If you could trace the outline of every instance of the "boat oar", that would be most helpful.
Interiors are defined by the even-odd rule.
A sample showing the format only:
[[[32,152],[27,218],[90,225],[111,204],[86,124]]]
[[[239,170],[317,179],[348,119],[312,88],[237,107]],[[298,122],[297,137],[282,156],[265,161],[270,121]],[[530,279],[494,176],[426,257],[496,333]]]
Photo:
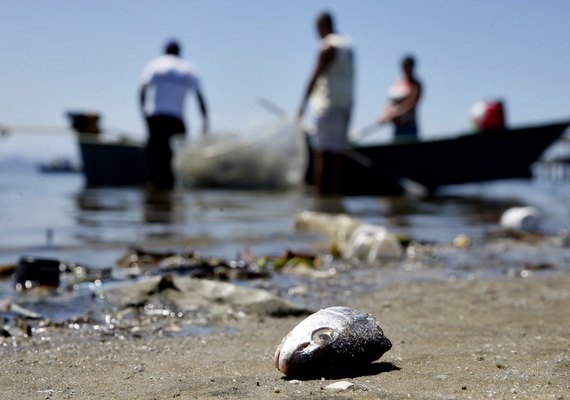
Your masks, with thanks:
[[[350,135],[352,144],[353,143],[357,143],[363,140],[363,139],[376,132],[385,125],[383,123],[375,122],[371,124],[354,132]]]
[[[289,118],[288,113],[281,107],[277,105],[273,102],[265,98],[260,98],[259,101],[259,105],[260,105],[265,109],[276,116],[282,119],[286,119]]]
[[[5,136],[16,132],[20,134],[39,134],[70,133],[70,129],[66,126],[48,125],[4,125],[0,124],[0,135]]]
[[[352,148],[347,148],[344,152],[344,154],[359,164],[367,168],[372,168],[374,165],[374,161],[368,157],[359,152]]]

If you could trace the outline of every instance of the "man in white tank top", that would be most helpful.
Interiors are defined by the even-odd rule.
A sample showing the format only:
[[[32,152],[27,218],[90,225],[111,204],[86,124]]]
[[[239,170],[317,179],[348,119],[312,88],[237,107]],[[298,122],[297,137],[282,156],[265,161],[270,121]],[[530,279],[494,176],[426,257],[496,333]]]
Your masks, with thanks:
[[[192,93],[196,94],[203,122],[202,134],[206,135],[208,128],[208,113],[198,74],[194,66],[189,62],[181,58],[179,44],[175,41],[170,41],[165,47],[165,53],[149,62],[144,69],[141,77],[140,100],[140,105],[148,127],[148,135],[145,152],[147,180],[150,188],[158,190],[171,190],[174,186],[174,176],[171,165],[172,159],[172,150],[170,146],[170,138],[175,135],[184,135],[186,131],[184,120],[184,101],[187,94]]]
[[[348,127],[350,120],[353,103],[354,68],[354,57],[351,41],[346,37],[335,33],[333,19],[329,13],[322,13],[317,20],[318,33],[322,40],[316,65],[314,71],[309,80],[297,117],[302,120],[309,98],[317,117],[317,128],[315,148],[314,182],[320,195],[340,194],[340,188],[343,154],[347,143]]]

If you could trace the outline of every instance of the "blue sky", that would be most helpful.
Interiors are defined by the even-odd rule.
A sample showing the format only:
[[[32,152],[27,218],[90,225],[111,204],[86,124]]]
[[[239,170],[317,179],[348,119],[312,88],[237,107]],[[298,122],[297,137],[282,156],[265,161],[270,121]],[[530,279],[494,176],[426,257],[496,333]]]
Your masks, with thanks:
[[[115,127],[143,137],[144,130],[137,103],[139,76],[145,63],[160,53],[166,38],[175,37],[182,41],[184,55],[200,68],[211,113],[212,131],[245,131],[253,125],[271,121],[274,117],[257,104],[263,96],[292,113],[296,110],[315,59],[318,42],[314,26],[315,16],[322,10],[331,10],[336,17],[338,30],[353,39],[357,54],[357,100],[352,127],[358,130],[374,121],[385,101],[388,87],[399,75],[399,61],[404,54],[413,53],[418,59],[418,74],[424,83],[425,93],[420,112],[422,134],[429,137],[449,134],[469,128],[469,109],[478,99],[499,97],[506,102],[507,123],[514,125],[564,119],[570,117],[570,51],[568,46],[570,2],[559,0],[452,1],[448,0],[350,0],[343,1],[295,0],[281,1],[259,0],[162,1],[132,0],[63,1],[51,0],[3,0],[0,4],[2,23],[0,39],[0,124],[9,126],[28,125],[66,125],[65,110],[93,110],[103,114],[103,127]],[[15,134],[9,139],[0,139],[0,157],[23,143],[38,147],[29,151],[43,151],[42,139],[18,139]],[[187,108],[190,125],[197,129],[196,103],[190,101]],[[51,141],[59,146],[69,138]]]

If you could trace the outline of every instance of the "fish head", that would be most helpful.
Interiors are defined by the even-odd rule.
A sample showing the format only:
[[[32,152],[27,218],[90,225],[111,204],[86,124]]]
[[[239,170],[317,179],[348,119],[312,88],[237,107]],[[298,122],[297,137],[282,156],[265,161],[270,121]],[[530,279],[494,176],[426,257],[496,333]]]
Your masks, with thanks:
[[[321,324],[300,324],[285,337],[276,351],[275,358],[275,367],[285,375],[290,375],[292,371],[297,371],[305,369],[304,366],[312,366],[315,360],[319,359],[321,355],[326,353],[328,348],[339,338],[339,331],[334,327]]]

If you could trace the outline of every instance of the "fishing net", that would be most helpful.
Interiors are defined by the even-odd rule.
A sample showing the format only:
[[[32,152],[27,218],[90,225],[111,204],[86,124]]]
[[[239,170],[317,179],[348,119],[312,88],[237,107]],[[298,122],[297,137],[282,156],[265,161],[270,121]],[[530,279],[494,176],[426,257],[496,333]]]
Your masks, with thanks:
[[[306,168],[307,150],[303,133],[297,124],[288,121],[258,127],[242,135],[211,135],[192,141],[179,141],[173,145],[175,149],[174,167],[183,187],[276,190],[282,190],[301,185]]]

